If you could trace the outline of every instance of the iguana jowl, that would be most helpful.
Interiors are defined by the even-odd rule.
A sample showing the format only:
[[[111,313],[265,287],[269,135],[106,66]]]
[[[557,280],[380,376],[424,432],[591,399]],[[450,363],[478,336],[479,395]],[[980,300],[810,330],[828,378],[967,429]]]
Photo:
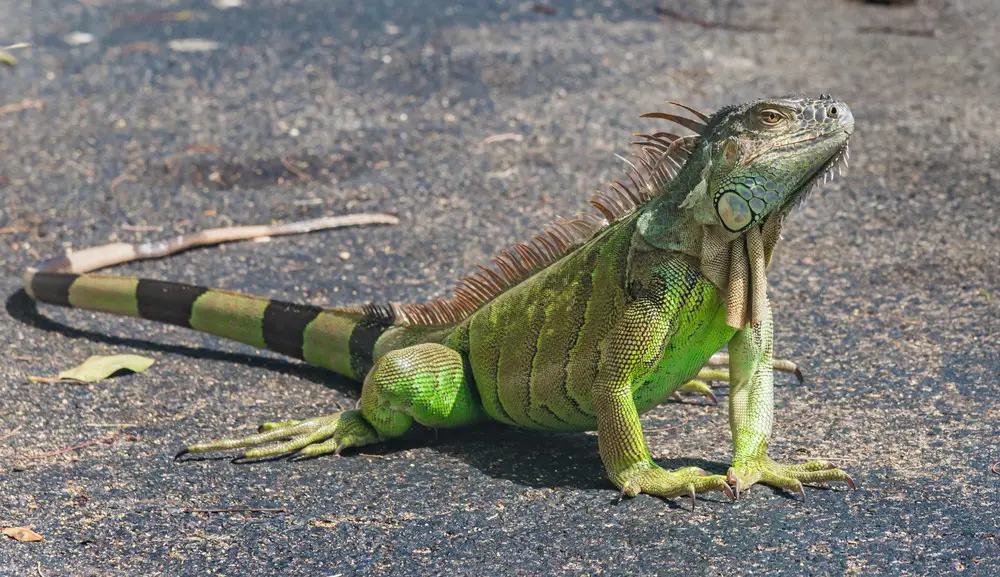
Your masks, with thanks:
[[[25,274],[26,292],[41,302],[128,315],[184,326],[289,355],[363,381],[360,408],[305,420],[264,424],[259,434],[192,445],[181,454],[243,448],[248,458],[294,452],[314,456],[403,436],[414,422],[437,428],[461,427],[491,419],[523,428],[560,431],[596,429],[606,474],[625,496],[643,493],[671,497],[718,489],[731,497],[758,482],[802,493],[802,483],[853,480],[824,460],[785,466],[767,456],[773,421],[773,369],[785,366],[773,360],[773,329],[765,273],[785,216],[818,181],[844,162],[855,121],[847,104],[825,95],[817,99],[797,96],[758,100],[721,109],[710,117],[680,104],[691,116],[662,113],[643,115],[671,121],[695,133],[685,136],[664,132],[645,135],[627,186],[618,181],[591,201],[600,213],[559,221],[527,243],[518,244],[460,283],[452,298],[425,303],[322,308],[161,281],[80,273],[119,262],[168,254],[170,250],[117,245],[117,256],[102,247],[59,259]],[[653,461],[644,441],[639,416],[682,388],[706,391],[695,378],[723,371],[700,372],[713,355],[728,344],[729,411],[735,455],[727,476],[708,474],[694,466],[668,472]],[[302,232],[309,225],[291,225],[272,232]]]

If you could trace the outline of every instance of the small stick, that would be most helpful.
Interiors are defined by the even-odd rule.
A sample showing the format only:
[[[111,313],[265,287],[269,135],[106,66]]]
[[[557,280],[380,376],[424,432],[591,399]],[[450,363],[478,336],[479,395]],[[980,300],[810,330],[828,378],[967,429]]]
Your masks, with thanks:
[[[923,29],[912,29],[900,28],[889,26],[865,26],[857,29],[859,33],[868,34],[881,34],[914,37],[933,38],[937,34],[934,28]]]
[[[121,226],[122,230],[133,232],[161,232],[164,228],[160,225],[139,225],[125,224]]]
[[[20,425],[14,429],[6,434],[0,437],[0,443],[1,443],[12,437],[18,433],[23,427],[23,425]]]
[[[523,139],[523,135],[516,133],[503,133],[489,136],[482,140],[482,144],[489,144],[503,142],[512,140],[520,143]]]
[[[109,191],[111,196],[115,196],[117,187],[123,182],[127,181],[132,182],[136,182],[137,178],[134,176],[126,173],[122,173],[114,179],[112,181],[110,184]]]
[[[292,172],[299,180],[304,181],[308,181],[312,179],[310,175],[297,167],[288,157],[284,157],[280,159],[282,164],[289,172]]]
[[[0,117],[10,113],[18,112],[29,109],[43,109],[43,101],[36,99],[24,99],[19,103],[10,104],[0,107]]]
[[[717,28],[745,32],[771,32],[775,29],[752,25],[742,25],[725,22],[715,21],[711,21],[696,17],[688,16],[678,11],[663,7],[655,7],[654,10],[660,16],[676,20],[683,23],[689,23],[707,29]]]
[[[665,427],[654,429],[643,429],[642,433],[651,433],[662,432],[672,430],[677,428],[681,425],[676,425]]]
[[[67,453],[101,443],[112,444],[119,436],[119,432],[116,432],[110,435],[54,451],[49,452],[36,455],[26,455],[23,457],[30,459],[38,459],[61,455]]]
[[[232,226],[198,231],[177,236],[167,241],[147,242],[139,244],[115,243],[82,249],[61,257],[57,257],[42,264],[39,268],[44,271],[57,272],[85,273],[111,266],[139,260],[161,258],[196,247],[219,244],[243,240],[251,240],[262,237],[300,234],[334,228],[375,224],[398,224],[398,217],[386,214],[374,213],[370,214],[354,214],[326,217],[275,225]]]
[[[287,509],[283,507],[279,508],[219,508],[215,509],[211,508],[207,509],[189,508],[182,509],[181,512],[185,513],[204,514],[227,513],[286,513]]]

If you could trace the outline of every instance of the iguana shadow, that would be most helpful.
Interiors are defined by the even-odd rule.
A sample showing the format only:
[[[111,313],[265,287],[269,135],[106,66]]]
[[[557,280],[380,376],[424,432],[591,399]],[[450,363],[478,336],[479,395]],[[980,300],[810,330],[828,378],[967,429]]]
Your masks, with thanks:
[[[565,488],[590,491],[607,490],[611,497],[616,497],[615,489],[604,476],[596,435],[579,432],[562,433],[521,430],[496,423],[492,423],[461,429],[425,430],[411,434],[399,440],[400,448],[428,447],[442,454],[456,458],[492,478],[505,479],[520,485],[536,489]],[[714,474],[725,474],[729,464],[695,458],[656,459],[661,466],[670,469],[694,465]],[[389,454],[396,451],[396,441],[370,448],[365,447],[360,452]]]
[[[175,354],[191,358],[228,362],[271,371],[308,380],[325,386],[347,395],[356,397],[360,391],[360,385],[348,379],[320,367],[278,358],[271,358],[249,354],[243,354],[183,345],[161,343],[153,341],[110,335],[96,331],[72,327],[39,313],[36,301],[30,298],[24,290],[20,289],[6,299],[6,311],[13,318],[22,323],[47,332],[54,332],[73,339],[84,339],[97,343],[113,346],[127,347],[145,351]]]
[[[375,455],[388,455],[411,449],[426,447],[459,460],[493,478],[505,479],[520,485],[538,489],[559,487],[583,490],[606,490],[614,497],[613,486],[603,477],[603,466],[598,455],[597,436],[584,433],[557,433],[526,431],[492,423],[461,429],[443,429],[436,431],[418,428],[401,438],[382,444],[362,448],[361,453]],[[276,372],[312,381],[356,399],[361,388],[358,383],[319,367],[280,359],[116,336],[66,325],[40,313],[36,303],[22,288],[6,299],[6,311],[14,320],[47,332],[54,332],[70,338],[146,351],[182,355],[190,358],[229,362]],[[660,459],[658,463],[667,468],[696,465],[712,473],[725,473],[726,464],[696,459]],[[186,459],[232,459],[231,455],[193,456]]]

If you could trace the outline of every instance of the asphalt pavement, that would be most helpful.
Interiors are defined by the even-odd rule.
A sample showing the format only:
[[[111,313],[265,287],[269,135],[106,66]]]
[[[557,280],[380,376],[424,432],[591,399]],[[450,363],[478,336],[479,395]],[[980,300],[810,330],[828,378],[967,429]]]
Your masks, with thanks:
[[[244,0],[122,1],[3,0],[0,4],[0,47],[26,41],[15,67],[0,67],[0,422],[0,527],[29,527],[43,537],[39,542],[0,541],[0,575],[426,575],[1000,576],[998,428],[1000,424],[1000,4],[991,0],[924,0],[893,7],[841,0],[567,2]],[[856,118],[850,173],[813,194],[788,223],[770,274],[779,354],[801,363],[807,382],[779,379],[773,456],[788,460],[830,458],[852,472],[859,488],[807,489],[807,500],[762,486],[735,503],[714,493],[689,504],[642,496],[615,504],[617,492],[604,478],[593,434],[540,435],[491,426],[467,431],[418,431],[403,440],[338,458],[235,463],[220,457],[174,463],[171,456],[188,442],[252,430],[259,422],[324,414],[356,402],[359,386],[318,369],[181,329],[31,303],[19,288],[21,269],[45,257],[113,240],[156,239],[199,228],[371,211],[397,213],[400,225],[349,229],[188,252],[170,259],[118,267],[117,272],[184,281],[312,303],[419,300],[447,294],[451,281],[556,217],[581,211],[591,191],[620,174],[631,133],[657,127],[637,116],[676,99],[707,111],[754,96],[828,92],[849,102]],[[717,384],[719,407],[694,399],[666,404],[643,417],[651,450],[660,463],[725,472],[730,452],[725,385]],[[87,385],[37,382],[94,354],[141,353],[158,361],[146,372]]]

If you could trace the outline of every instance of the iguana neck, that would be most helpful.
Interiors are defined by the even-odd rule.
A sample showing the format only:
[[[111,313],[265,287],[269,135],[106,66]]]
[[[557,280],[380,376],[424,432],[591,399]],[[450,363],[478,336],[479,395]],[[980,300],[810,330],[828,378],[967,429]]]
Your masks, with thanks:
[[[733,233],[718,224],[711,201],[710,184],[707,180],[709,162],[707,154],[693,156],[680,174],[666,185],[664,191],[643,206],[637,220],[635,242],[657,249],[685,254],[698,260],[700,272],[717,287],[727,308],[727,324],[735,328],[742,328],[763,318],[768,305],[766,293],[767,283],[765,272],[780,236],[782,214],[771,215],[761,223],[741,233]]]
[[[705,152],[699,151],[691,156],[679,174],[665,185],[664,189],[641,208],[637,224],[637,236],[648,245],[661,250],[667,250],[697,256],[700,247],[702,223],[698,222],[697,212],[680,207],[685,200],[699,185],[708,186],[703,182],[707,177],[710,160]]]

